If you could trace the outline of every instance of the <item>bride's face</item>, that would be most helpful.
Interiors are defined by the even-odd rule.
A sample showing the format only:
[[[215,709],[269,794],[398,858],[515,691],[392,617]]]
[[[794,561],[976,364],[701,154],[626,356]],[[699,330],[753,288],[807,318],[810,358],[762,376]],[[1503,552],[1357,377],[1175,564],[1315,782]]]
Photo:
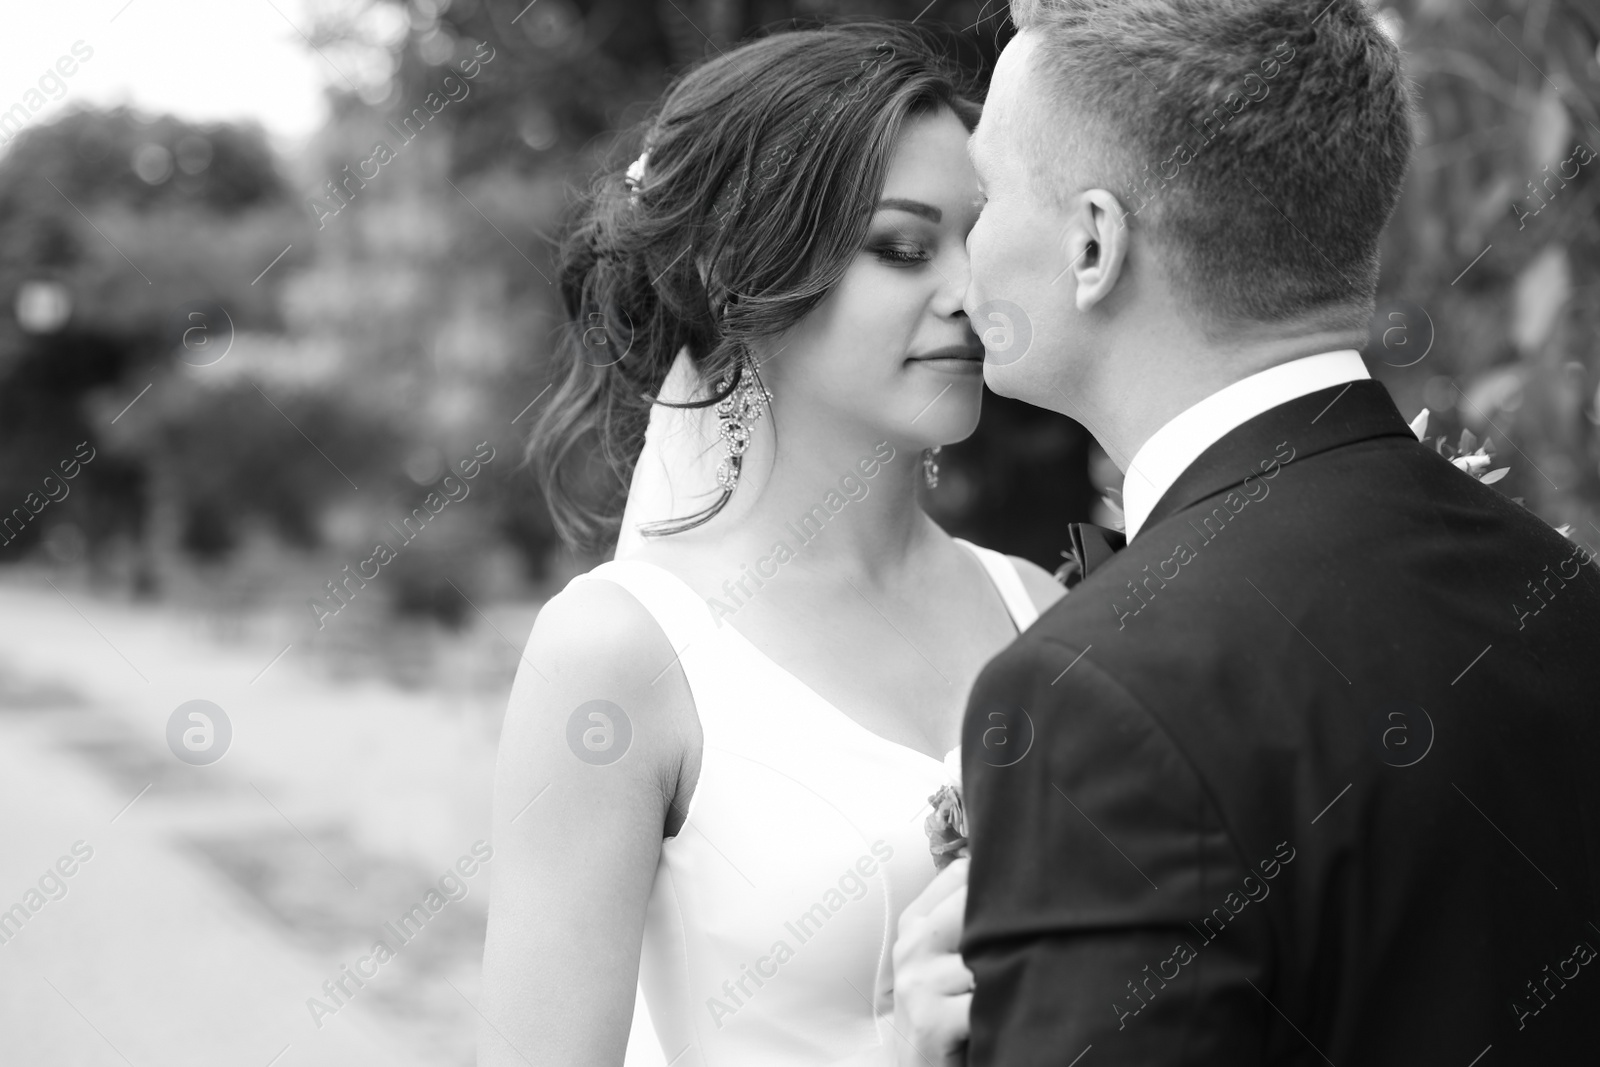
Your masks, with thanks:
[[[830,432],[871,435],[916,449],[961,440],[977,427],[983,381],[983,349],[961,306],[969,277],[965,242],[979,211],[977,180],[966,151],[968,130],[954,113],[943,108],[906,121],[864,244],[831,294],[761,355],[762,369],[780,414]]]

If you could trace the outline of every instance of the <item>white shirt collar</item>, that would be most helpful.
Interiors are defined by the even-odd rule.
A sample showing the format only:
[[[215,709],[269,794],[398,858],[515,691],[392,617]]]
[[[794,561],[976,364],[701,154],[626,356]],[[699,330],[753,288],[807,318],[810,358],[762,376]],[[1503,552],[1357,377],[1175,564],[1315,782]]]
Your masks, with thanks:
[[[1295,359],[1260,371],[1227,386],[1184,410],[1161,427],[1134,454],[1124,478],[1123,499],[1126,537],[1131,541],[1144,524],[1158,501],[1180,476],[1212,444],[1253,417],[1296,398],[1336,385],[1371,377],[1357,350],[1340,350]]]

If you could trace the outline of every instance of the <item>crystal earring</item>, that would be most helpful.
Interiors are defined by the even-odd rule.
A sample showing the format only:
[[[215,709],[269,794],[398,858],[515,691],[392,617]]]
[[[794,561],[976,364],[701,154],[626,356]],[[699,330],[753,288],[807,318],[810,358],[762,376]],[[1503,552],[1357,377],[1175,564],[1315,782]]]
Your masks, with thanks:
[[[937,488],[939,470],[937,459],[941,446],[934,446],[923,451],[922,456],[923,471],[926,487],[931,490]]]
[[[747,354],[742,360],[738,386],[715,406],[721,422],[719,433],[726,443],[727,455],[719,462],[716,473],[717,483],[730,493],[736,488],[742,467],[742,458],[748,447],[752,436],[750,424],[760,418],[764,407],[771,403],[773,395],[759,384],[755,362]],[[721,380],[718,393],[729,390],[735,379],[736,370],[730,370]]]

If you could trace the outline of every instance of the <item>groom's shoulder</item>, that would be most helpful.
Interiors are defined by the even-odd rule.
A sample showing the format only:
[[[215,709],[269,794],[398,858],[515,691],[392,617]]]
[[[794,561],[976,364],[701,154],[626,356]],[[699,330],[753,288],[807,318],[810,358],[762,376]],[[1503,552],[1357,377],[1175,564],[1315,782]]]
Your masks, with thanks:
[[[1541,610],[1586,634],[1600,633],[1600,586],[1583,545],[1568,540],[1525,507],[1462,472],[1431,450],[1385,438],[1298,459],[1254,492],[1232,487],[1195,501],[1151,524],[1042,615],[1018,642],[1018,651],[1055,647],[1090,659],[1140,692],[1161,693],[1188,704],[1193,685],[1240,683],[1240,671],[1256,678],[1288,675],[1306,641],[1339,647],[1341,665],[1353,662],[1384,676],[1395,669],[1386,651],[1400,642],[1422,661],[1454,655],[1455,633],[1505,628],[1548,660],[1568,643],[1559,627],[1528,633],[1522,619],[1542,608],[1527,587],[1554,572],[1563,583],[1559,601]]]
[[[1126,683],[1136,675],[1176,671],[1195,647],[1176,642],[1139,642],[1136,664],[1123,655],[1127,624],[1118,625],[1113,593],[1126,582],[1085,581],[1066,591],[1050,576],[1054,591],[1047,605],[1034,593],[1041,615],[986,666],[979,681],[1008,682],[1007,689],[1021,684],[1040,702],[1051,702],[1077,690],[1080,684],[1116,691],[1117,702],[1140,702]],[[1123,549],[1112,562],[1131,563],[1130,549]]]
[[[1082,649],[1098,640],[1102,642],[1101,656],[1110,650],[1105,644],[1124,635],[1141,604],[1142,580],[1159,585],[1159,567],[1173,555],[1173,548],[1153,538],[1139,537],[1099,566],[1089,577],[1068,590],[1045,610],[1031,628],[1019,638],[1017,645],[1063,645]],[[1145,653],[1156,654],[1160,649],[1146,648]],[[1175,583],[1168,583],[1168,590],[1176,591]]]

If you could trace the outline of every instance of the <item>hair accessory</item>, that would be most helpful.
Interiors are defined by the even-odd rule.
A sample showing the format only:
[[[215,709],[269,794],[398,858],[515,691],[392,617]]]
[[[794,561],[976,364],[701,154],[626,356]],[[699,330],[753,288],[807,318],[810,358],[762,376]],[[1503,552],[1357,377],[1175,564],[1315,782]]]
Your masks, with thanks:
[[[931,490],[936,488],[938,484],[938,469],[937,456],[941,447],[936,445],[924,450],[922,454],[922,460],[924,477],[927,488]]]
[[[623,180],[630,191],[630,204],[637,205],[650,154],[647,148],[627,169]]]
[[[717,483],[730,493],[736,488],[742,465],[742,457],[749,445],[752,436],[749,424],[760,418],[763,408],[771,403],[773,395],[759,384],[755,362],[745,354],[738,386],[715,406],[721,420],[720,435],[726,442],[727,456],[719,462],[716,473]],[[718,391],[728,390],[733,384],[736,371],[731,369],[722,379]]]

